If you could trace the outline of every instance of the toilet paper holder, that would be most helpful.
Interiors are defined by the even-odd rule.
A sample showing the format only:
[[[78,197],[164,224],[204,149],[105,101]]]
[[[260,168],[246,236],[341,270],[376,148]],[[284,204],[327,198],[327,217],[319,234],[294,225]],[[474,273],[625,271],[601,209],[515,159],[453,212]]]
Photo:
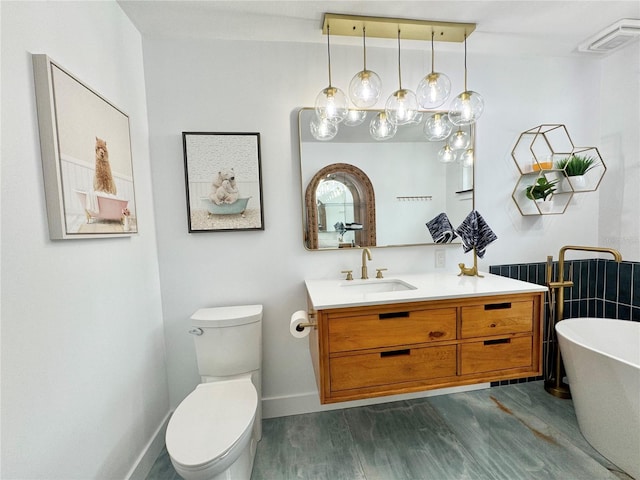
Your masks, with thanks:
[[[308,312],[309,322],[303,322],[296,325],[296,329],[298,332],[302,332],[305,328],[312,327],[317,328],[317,323],[315,319],[315,312]]]

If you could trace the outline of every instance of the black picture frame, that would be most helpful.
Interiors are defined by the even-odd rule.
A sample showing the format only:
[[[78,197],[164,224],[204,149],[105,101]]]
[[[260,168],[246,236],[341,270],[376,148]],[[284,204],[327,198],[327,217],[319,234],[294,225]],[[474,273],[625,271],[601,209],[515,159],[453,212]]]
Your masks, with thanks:
[[[185,167],[185,182],[189,233],[228,231],[264,230],[264,218],[261,171],[260,133],[212,132],[182,132],[183,147]]]

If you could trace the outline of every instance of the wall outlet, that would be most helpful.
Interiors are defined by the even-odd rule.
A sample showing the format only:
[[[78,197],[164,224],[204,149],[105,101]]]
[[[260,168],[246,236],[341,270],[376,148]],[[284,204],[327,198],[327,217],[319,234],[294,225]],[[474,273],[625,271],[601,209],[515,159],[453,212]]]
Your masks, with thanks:
[[[444,268],[446,265],[446,250],[442,249],[439,249],[435,251],[435,268]]]

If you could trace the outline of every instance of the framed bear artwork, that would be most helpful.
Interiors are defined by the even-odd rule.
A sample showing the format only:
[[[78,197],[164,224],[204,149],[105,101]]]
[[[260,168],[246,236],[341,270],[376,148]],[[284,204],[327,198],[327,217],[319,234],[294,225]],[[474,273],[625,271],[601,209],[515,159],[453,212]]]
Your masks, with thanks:
[[[112,103],[78,80],[44,54],[32,54],[34,75],[49,234],[51,240],[115,237],[129,236],[138,232],[130,136],[129,117]]]
[[[264,230],[263,206],[261,176],[260,133],[230,133],[182,132],[184,159],[188,222],[188,233],[219,231],[252,230]]]

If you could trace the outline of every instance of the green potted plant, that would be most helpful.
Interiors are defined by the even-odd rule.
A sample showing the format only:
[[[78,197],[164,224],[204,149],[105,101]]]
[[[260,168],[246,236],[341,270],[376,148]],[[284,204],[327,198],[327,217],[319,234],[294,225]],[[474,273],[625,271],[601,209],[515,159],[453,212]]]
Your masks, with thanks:
[[[563,181],[563,190],[568,191],[572,190],[571,185],[578,190],[583,189],[586,184],[584,175],[590,170],[600,165],[596,158],[591,156],[574,154],[569,157],[562,159],[556,162],[556,168],[565,171],[566,178]]]
[[[536,183],[525,188],[525,193],[526,197],[532,200],[540,200],[544,201],[556,190],[555,186],[558,180],[548,181],[546,177],[542,176],[537,179]]]

